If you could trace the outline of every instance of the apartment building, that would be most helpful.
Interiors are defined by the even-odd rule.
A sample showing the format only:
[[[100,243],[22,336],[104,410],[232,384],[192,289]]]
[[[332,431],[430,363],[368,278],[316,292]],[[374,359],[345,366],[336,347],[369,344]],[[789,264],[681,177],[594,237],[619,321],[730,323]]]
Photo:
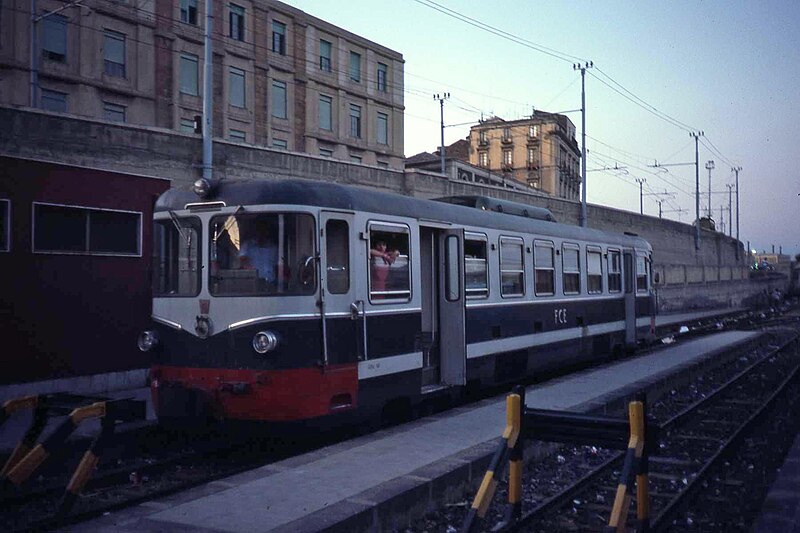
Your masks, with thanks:
[[[575,126],[567,116],[537,110],[530,118],[508,121],[498,117],[492,117],[471,127],[469,136],[470,148],[469,162],[473,165],[503,174],[540,191],[559,198],[578,200],[580,196],[580,151],[575,136]]]
[[[214,136],[232,141],[312,154],[371,165],[400,169],[403,163],[403,55],[279,2],[268,0],[214,1],[213,45],[214,49]],[[57,0],[38,0],[35,18],[32,23],[29,0],[1,0],[0,5],[0,104],[31,107],[99,119],[172,129],[187,134],[195,134],[202,110],[203,89],[205,4],[202,0],[85,0],[66,4]],[[36,36],[35,54],[31,54],[31,28]],[[38,83],[32,80],[31,71],[38,72]]]

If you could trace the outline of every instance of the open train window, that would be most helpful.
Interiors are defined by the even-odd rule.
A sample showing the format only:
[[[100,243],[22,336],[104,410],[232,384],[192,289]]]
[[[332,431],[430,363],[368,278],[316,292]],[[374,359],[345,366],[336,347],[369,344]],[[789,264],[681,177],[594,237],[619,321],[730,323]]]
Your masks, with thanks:
[[[504,297],[517,297],[524,296],[525,291],[524,278],[524,268],[523,239],[515,237],[500,237],[500,263],[501,285],[501,295]]]
[[[315,221],[311,215],[299,213],[246,213],[216,216],[210,220],[209,251],[210,258],[209,291],[213,296],[248,296],[263,295],[276,296],[314,294],[316,287]]]
[[[577,294],[581,292],[580,281],[580,272],[579,247],[577,244],[565,243],[562,247],[563,288],[563,294]]]
[[[544,296],[553,295],[555,292],[554,280],[555,282],[554,243],[547,241],[534,241],[534,256],[535,268],[534,272],[535,282],[535,294],[538,296]]]
[[[479,234],[465,233],[464,249],[465,253],[465,273],[466,295],[468,299],[485,298],[489,295],[488,276],[487,249],[487,235]]]
[[[587,248],[587,289],[590,294],[595,294],[602,293],[603,289],[602,254],[601,249],[597,248]]]
[[[642,255],[637,255],[636,260],[636,288],[637,292],[647,292],[649,285],[648,281],[649,279],[649,262],[648,258]]]
[[[608,259],[608,290],[612,293],[619,293],[622,289],[621,266],[621,255],[619,250],[609,250],[607,255]]]
[[[369,227],[369,280],[370,300],[374,302],[386,302],[409,301],[411,297],[410,272],[410,253],[409,230],[407,226],[399,224],[383,223],[372,223]]]
[[[200,239],[202,235],[201,223],[197,217],[181,218],[170,213],[170,218],[156,220],[154,226],[153,265],[153,295],[159,297],[186,297],[195,296],[199,293],[201,284],[200,276],[201,272]]]

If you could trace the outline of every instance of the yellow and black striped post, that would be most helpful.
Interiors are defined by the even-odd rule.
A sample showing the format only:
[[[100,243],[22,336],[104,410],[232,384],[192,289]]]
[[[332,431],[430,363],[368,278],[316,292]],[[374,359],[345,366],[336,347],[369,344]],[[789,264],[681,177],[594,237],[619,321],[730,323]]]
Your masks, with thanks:
[[[520,436],[521,404],[520,395],[511,393],[507,397],[507,421],[501,441],[492,459],[461,529],[462,533],[471,532],[477,518],[483,518],[493,498],[497,485],[501,479],[505,465]]]
[[[41,397],[37,395],[33,395],[5,401],[0,412],[0,425],[14,413],[24,409],[32,409],[34,412],[31,424],[23,437],[7,460],[0,472],[0,479],[5,479],[9,471],[32,449],[45,426],[47,419],[47,410],[46,401]]]
[[[91,476],[93,471],[99,462],[102,453],[113,438],[116,421],[109,417],[102,418],[102,425],[101,434],[96,437],[89,448],[85,453],[81,461],[74,472],[60,503],[57,516],[62,517],[69,513],[75,502]]]
[[[507,415],[513,417],[508,422],[518,429],[519,435],[514,446],[510,451],[509,460],[508,501],[505,511],[503,520],[496,528],[505,527],[519,520],[522,515],[522,483],[524,460],[524,430],[523,426],[525,406],[525,386],[514,386],[513,393],[520,397],[519,405],[515,412]]]
[[[62,445],[79,424],[88,418],[98,418],[104,416],[106,411],[106,402],[97,402],[90,405],[74,409],[66,419],[56,429],[53,434],[37,445],[20,460],[7,474],[7,480],[18,487],[24,483],[58,446]]]
[[[607,530],[621,532],[625,531],[627,513],[632,495],[631,487],[637,478],[640,471],[639,463],[642,457],[645,445],[644,425],[645,421],[643,401],[633,401],[629,405],[630,437],[622,471],[620,483],[618,487]],[[637,490],[637,496],[642,495]]]
[[[637,528],[639,532],[644,532],[649,531],[650,525],[650,506],[649,483],[649,460],[651,440],[647,420],[647,403],[645,394],[639,394],[636,400],[642,404],[643,441],[644,442],[640,460],[639,459],[636,479],[637,493]]]

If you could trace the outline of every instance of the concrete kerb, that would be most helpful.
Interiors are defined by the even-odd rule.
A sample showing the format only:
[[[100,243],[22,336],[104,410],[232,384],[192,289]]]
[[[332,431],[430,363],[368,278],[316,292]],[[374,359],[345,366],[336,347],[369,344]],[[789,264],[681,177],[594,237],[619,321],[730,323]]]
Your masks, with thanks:
[[[459,503],[470,505],[500,440],[494,439],[460,452],[412,472],[384,483],[375,488],[280,527],[275,531],[327,531],[331,532],[382,531],[402,529],[441,505]],[[658,376],[655,381],[635,382],[615,392],[577,406],[573,411],[609,414],[624,414],[629,402],[637,392],[647,389],[649,402],[655,401],[670,390],[694,379],[698,374],[715,368],[733,360],[760,342],[760,336],[742,343],[726,358],[718,358],[726,349],[715,350],[699,360],[681,367],[678,371]],[[526,464],[554,453],[561,445],[532,440],[527,443],[525,449]]]

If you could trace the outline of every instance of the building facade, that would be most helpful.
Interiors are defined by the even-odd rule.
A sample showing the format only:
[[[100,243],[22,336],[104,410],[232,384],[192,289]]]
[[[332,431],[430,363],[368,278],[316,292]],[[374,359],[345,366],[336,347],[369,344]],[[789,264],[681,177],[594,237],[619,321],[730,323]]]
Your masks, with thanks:
[[[578,200],[580,196],[580,151],[575,136],[575,127],[569,118],[563,115],[537,111],[527,119],[507,121],[495,116],[472,127],[469,134],[470,149],[469,162],[473,165],[502,173],[532,188],[559,198]]]
[[[213,48],[214,137],[388,168],[403,168],[403,55],[279,2],[268,0],[237,0],[214,3]],[[205,3],[201,0],[87,0],[67,8],[57,0],[39,0],[35,22],[31,20],[28,0],[3,0],[0,4],[0,103],[193,133],[202,113],[204,50]],[[31,54],[31,28],[35,28],[36,54]],[[38,84],[32,81],[31,71],[38,71]]]

